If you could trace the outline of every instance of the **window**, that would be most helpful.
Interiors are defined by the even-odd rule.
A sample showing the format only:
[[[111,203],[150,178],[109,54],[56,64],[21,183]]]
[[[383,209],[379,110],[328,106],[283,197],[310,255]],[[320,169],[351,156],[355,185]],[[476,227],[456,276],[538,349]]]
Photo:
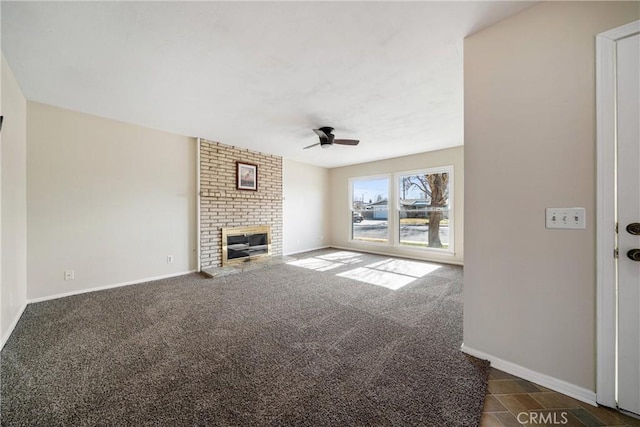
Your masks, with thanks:
[[[453,166],[440,167],[365,177],[349,178],[349,202],[350,240],[355,243],[386,245],[405,250],[434,251],[454,254],[453,193]]]
[[[390,181],[388,177],[371,177],[369,178],[356,178],[350,180],[351,200],[351,220],[352,228],[351,239],[357,241],[373,243],[389,243],[389,229],[388,225],[389,217],[389,183]]]
[[[397,174],[397,206],[398,242],[401,247],[422,248],[451,251],[453,243],[452,235],[453,227],[453,217],[451,209],[451,195],[453,168],[448,167],[401,173]]]

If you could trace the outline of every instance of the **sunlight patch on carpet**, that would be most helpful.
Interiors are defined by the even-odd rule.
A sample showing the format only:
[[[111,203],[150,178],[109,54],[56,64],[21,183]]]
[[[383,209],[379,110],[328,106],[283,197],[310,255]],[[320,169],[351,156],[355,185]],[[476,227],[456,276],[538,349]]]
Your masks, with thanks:
[[[317,271],[328,271],[340,267],[357,263],[362,262],[362,254],[345,251],[339,251],[313,257],[287,262],[288,265],[291,265]]]
[[[440,265],[430,263],[397,259],[390,258],[342,273],[337,274],[337,276],[348,278],[375,285],[380,286],[393,290],[397,290],[407,285],[417,279],[425,276],[439,269]]]
[[[345,264],[338,263],[316,258],[307,258],[305,259],[297,260],[288,262],[287,264],[312,270],[319,271],[328,271],[342,266]]]
[[[381,261],[365,266],[368,268],[406,275],[418,278],[423,277],[428,274],[431,273],[440,268],[440,265],[429,263],[396,259],[389,259]]]
[[[416,278],[410,276],[363,267],[362,267],[337,274],[337,276],[351,279],[387,288],[393,290],[399,289],[416,280]]]
[[[345,251],[338,251],[340,252],[335,252],[327,254],[322,255],[318,255],[317,258],[332,261],[339,262],[345,264],[352,264],[357,263],[362,261],[362,254],[353,252]]]
[[[335,275],[387,288],[392,290],[396,290],[439,269],[440,265],[431,263],[389,258],[344,272]],[[339,251],[307,258],[286,262],[290,265],[322,272],[333,270],[340,267],[352,266],[363,261],[363,257],[361,253],[345,251]]]

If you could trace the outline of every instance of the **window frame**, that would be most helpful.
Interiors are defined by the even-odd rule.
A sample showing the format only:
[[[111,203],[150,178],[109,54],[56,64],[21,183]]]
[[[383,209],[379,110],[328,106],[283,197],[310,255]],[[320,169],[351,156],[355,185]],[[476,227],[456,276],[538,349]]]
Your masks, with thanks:
[[[454,218],[455,214],[454,207],[454,165],[446,165],[444,166],[431,167],[419,169],[397,172],[393,173],[394,189],[393,187],[394,209],[394,235],[395,237],[393,246],[399,249],[416,252],[432,252],[451,255],[455,255],[455,223]],[[400,222],[401,218],[400,211],[400,181],[402,176],[413,175],[441,173],[445,172],[449,174],[448,191],[448,210],[449,216],[448,220],[449,236],[449,243],[447,248],[415,247],[404,245],[400,243]]]
[[[380,174],[354,177],[348,178],[348,203],[350,214],[352,216],[354,211],[353,208],[353,183],[357,181],[383,179],[387,179],[388,182],[387,187],[388,209],[387,228],[388,232],[386,242],[378,242],[355,239],[353,235],[353,219],[349,216],[350,223],[347,242],[354,244],[390,247],[395,246],[394,242],[393,229],[391,225],[392,221],[392,212],[393,210],[391,201],[393,186],[393,176],[389,173]]]

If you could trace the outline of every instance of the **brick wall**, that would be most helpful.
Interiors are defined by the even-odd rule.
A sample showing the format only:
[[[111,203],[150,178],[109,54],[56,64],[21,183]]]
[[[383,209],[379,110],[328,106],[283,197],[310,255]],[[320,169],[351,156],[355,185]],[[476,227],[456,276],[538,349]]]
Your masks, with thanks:
[[[274,256],[282,255],[282,158],[236,147],[200,139],[200,239],[201,247],[200,260],[202,269],[220,266],[222,258],[221,249],[221,228],[226,227],[235,227],[255,225],[271,225],[272,252]],[[236,161],[256,164],[258,172],[258,191],[236,190]]]

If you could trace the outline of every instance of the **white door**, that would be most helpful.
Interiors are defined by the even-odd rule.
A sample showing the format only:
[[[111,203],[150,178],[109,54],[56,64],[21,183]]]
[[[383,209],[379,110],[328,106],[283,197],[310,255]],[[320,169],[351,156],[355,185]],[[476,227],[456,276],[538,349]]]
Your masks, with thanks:
[[[617,152],[618,171],[617,176],[618,242],[618,408],[640,415],[640,35],[636,35],[616,41],[616,59]]]

